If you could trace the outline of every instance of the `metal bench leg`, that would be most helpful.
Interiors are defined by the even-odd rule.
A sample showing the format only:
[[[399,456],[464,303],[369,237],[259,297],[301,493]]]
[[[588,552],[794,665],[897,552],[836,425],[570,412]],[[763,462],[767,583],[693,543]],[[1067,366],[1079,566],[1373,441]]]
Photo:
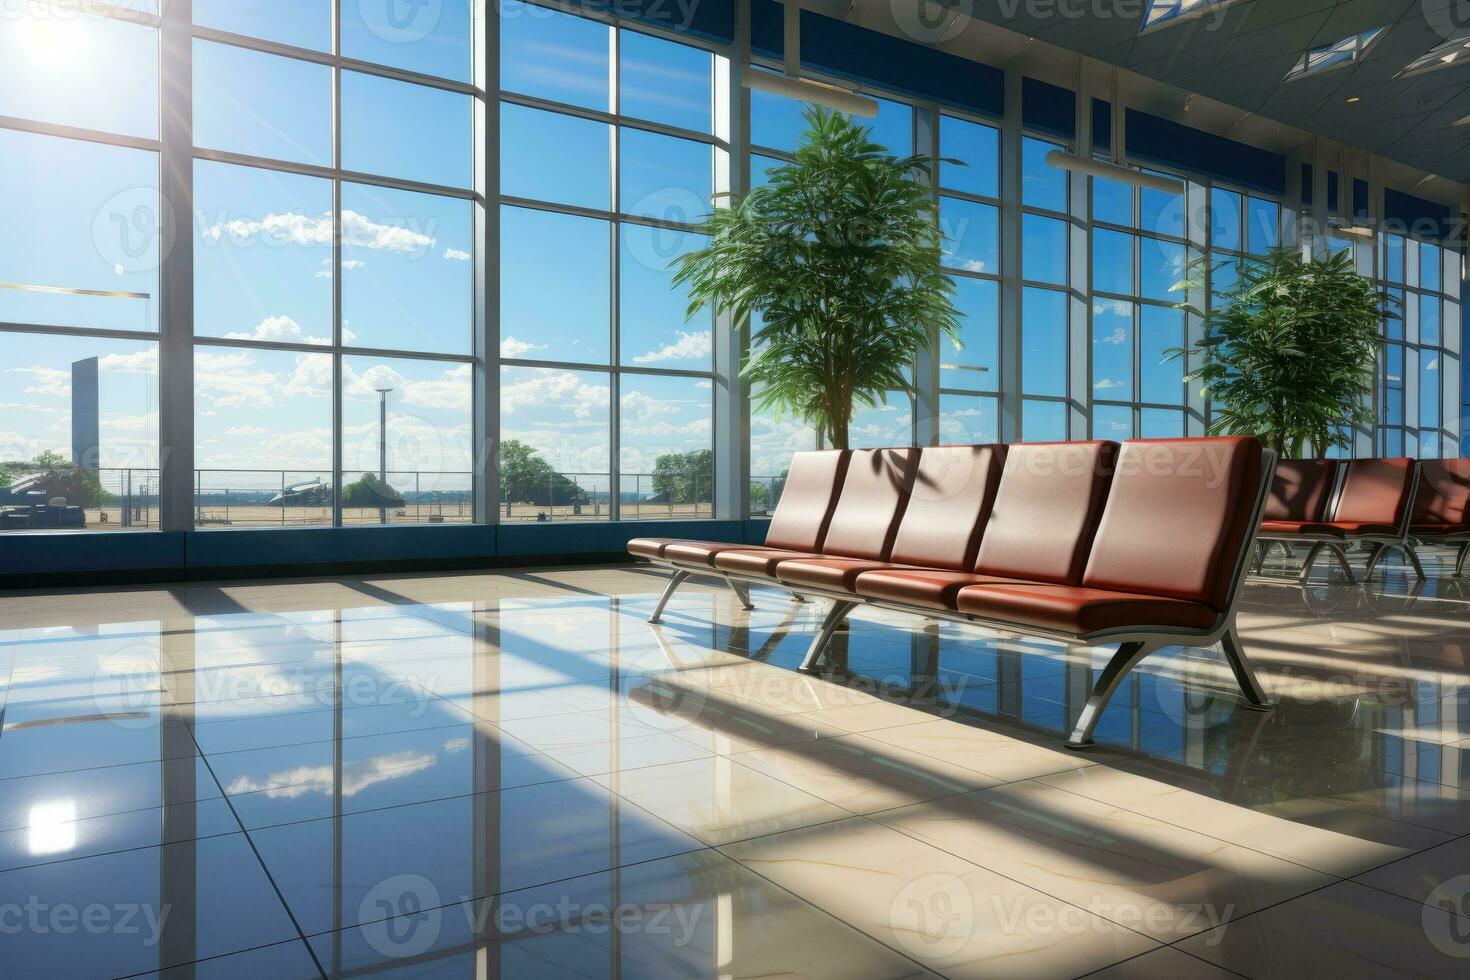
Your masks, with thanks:
[[[1467,557],[1470,553],[1470,540],[1461,544],[1458,552],[1454,572],[1454,577],[1458,578],[1463,575]]]
[[[1265,561],[1271,549],[1271,542],[1258,541],[1255,545],[1255,552],[1253,564],[1253,574],[1261,575]]]
[[[690,577],[690,572],[677,568],[673,573],[667,586],[655,607],[653,612],[647,622],[651,624],[657,624],[661,622],[661,615],[669,600],[680,585]]]
[[[1375,542],[1370,545],[1370,552],[1363,579],[1365,583],[1371,581],[1373,575],[1379,562],[1389,549],[1386,546],[1380,543]]]
[[[837,599],[829,611],[817,635],[813,640],[799,669],[804,672],[811,672],[816,669],[832,637],[850,612],[856,607],[857,603]]]
[[[1345,576],[1350,583],[1356,583],[1357,579],[1343,546],[1335,543],[1328,543],[1327,548],[1337,559]]]
[[[1130,641],[1120,645],[1112,658],[1102,670],[1082,711],[1075,728],[1066,744],[1067,748],[1077,750],[1093,745],[1092,734],[1106,706],[1122,680],[1135,665],[1155,649],[1144,641]]]
[[[1426,575],[1420,560],[1416,552],[1412,546],[1405,542],[1403,545],[1399,546],[1413,568],[1419,581],[1426,581]]]
[[[1326,542],[1314,542],[1308,552],[1304,561],[1299,577],[1300,584],[1305,585],[1309,582],[1312,567],[1321,551],[1326,547]]]
[[[1252,710],[1267,710],[1274,707],[1274,703],[1265,692],[1255,675],[1253,668],[1245,655],[1233,625],[1222,636],[1220,643],[1224,654]]]
[[[744,609],[748,611],[756,609],[751,601],[748,587],[744,583],[731,579],[726,579],[727,583],[734,592],[742,604]]]

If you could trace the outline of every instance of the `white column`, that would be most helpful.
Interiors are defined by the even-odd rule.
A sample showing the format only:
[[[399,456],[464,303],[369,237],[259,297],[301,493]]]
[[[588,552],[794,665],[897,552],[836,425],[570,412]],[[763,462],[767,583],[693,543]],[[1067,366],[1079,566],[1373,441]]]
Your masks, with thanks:
[[[160,528],[164,531],[188,531],[194,527],[194,438],[192,170],[193,139],[192,134],[192,0],[168,0],[163,4],[160,34],[160,130],[162,150],[160,163],[161,223],[162,227],[159,372]]]

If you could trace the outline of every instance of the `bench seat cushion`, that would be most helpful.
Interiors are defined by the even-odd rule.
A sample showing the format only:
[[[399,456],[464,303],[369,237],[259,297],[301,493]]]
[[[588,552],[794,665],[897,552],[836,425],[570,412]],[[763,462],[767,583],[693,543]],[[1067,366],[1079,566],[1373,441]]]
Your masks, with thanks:
[[[1305,533],[1324,535],[1350,536],[1355,535],[1382,535],[1397,536],[1399,530],[1392,525],[1377,522],[1359,521],[1335,521],[1309,524],[1305,525],[1306,529]]]
[[[689,540],[670,540],[664,546],[662,552],[658,557],[687,564],[700,564],[713,566],[715,556],[724,551],[739,550],[759,551],[765,549],[761,546],[755,546],[737,543]],[[643,541],[653,541],[658,539],[636,539],[629,543],[629,551],[637,554],[633,550],[635,543]]]
[[[821,559],[821,555],[802,552],[760,548],[737,550],[727,550],[719,552],[714,558],[714,566],[719,569],[748,575],[775,579],[776,567],[784,561]]]
[[[956,597],[959,612],[992,621],[1053,630],[1082,637],[1105,629],[1159,627],[1207,630],[1215,625],[1219,614],[1210,606],[1190,601],[1083,587],[1037,583],[1014,582],[974,585],[963,588]]]
[[[1411,533],[1418,535],[1438,536],[1443,535],[1470,535],[1470,525],[1442,523],[1415,523],[1411,528]]]
[[[1261,523],[1260,534],[1266,536],[1277,536],[1300,535],[1309,533],[1306,529],[1310,522],[1285,520],[1266,520]]]
[[[858,576],[853,591],[866,597],[910,605],[949,610],[954,610],[956,597],[963,588],[977,584],[1003,582],[1009,580],[963,571],[891,567],[887,569],[868,571]]]
[[[867,572],[898,567],[881,561],[851,558],[815,558],[782,562],[776,569],[776,577],[785,584],[848,592],[853,592],[859,576]]]

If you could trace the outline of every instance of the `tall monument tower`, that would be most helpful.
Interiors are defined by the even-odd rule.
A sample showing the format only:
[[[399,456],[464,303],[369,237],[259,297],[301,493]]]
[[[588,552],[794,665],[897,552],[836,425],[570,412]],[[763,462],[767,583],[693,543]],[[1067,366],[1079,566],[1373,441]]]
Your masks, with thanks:
[[[73,362],[71,372],[71,442],[73,462],[83,469],[95,473],[99,468],[100,438],[98,372],[98,359],[96,356]]]

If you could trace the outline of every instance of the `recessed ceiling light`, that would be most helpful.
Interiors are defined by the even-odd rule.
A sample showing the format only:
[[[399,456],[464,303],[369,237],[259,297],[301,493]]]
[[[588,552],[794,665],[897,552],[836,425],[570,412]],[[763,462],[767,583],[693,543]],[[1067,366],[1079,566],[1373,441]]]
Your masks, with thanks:
[[[1360,102],[1361,98],[1357,96],[1351,96],[1346,99],[1347,104],[1355,104]]]

